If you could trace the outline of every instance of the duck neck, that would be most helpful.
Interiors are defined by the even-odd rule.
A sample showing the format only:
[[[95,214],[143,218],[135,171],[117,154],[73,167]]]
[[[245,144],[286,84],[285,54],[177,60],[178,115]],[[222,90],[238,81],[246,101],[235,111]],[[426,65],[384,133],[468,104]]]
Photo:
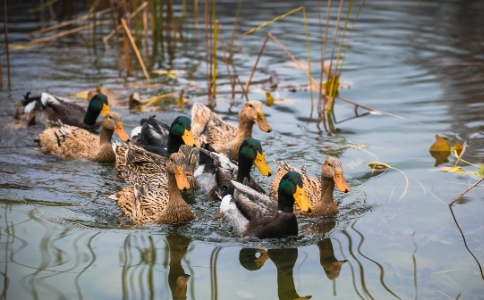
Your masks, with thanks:
[[[100,136],[100,143],[101,145],[106,144],[111,144],[111,141],[114,131],[110,129],[104,128],[106,127],[101,127]]]
[[[321,176],[321,199],[320,203],[324,204],[328,205],[326,204],[334,203],[333,195],[334,187],[335,184],[333,179]]]
[[[252,136],[252,131],[254,123],[254,121],[253,120],[249,120],[241,116],[239,119],[239,127],[237,135],[237,139],[242,140],[242,141],[248,138],[251,138]]]
[[[278,210],[282,211],[283,212],[293,212],[294,199],[292,195],[287,195],[289,194],[279,191],[278,192]]]
[[[168,137],[168,145],[167,143],[168,156],[171,155],[171,154],[179,151],[180,146],[184,144],[184,143],[181,137],[178,137],[174,136],[170,133]]]
[[[239,155],[238,160],[238,169],[237,182],[242,183],[243,183],[244,179],[245,178],[246,178],[250,181],[250,173],[253,162],[252,160],[244,158],[243,156]]]
[[[168,173],[168,185],[169,199],[167,209],[171,207],[176,207],[180,201],[184,201],[182,197],[181,196],[180,191],[178,188],[175,177],[173,174]]]

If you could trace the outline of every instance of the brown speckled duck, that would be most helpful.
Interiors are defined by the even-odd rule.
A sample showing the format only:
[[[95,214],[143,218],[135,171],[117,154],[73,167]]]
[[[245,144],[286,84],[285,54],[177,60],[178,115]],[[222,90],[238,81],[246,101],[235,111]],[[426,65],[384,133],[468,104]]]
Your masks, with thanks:
[[[240,147],[244,140],[252,137],[252,129],[254,124],[257,124],[260,129],[265,132],[271,132],[272,129],[267,122],[261,101],[252,100],[246,102],[242,108],[240,113],[238,126],[234,124],[223,121],[222,118],[201,103],[195,103],[192,108],[192,128],[194,136],[200,143],[203,142],[209,143],[217,152],[224,153],[230,148],[231,160],[237,160]],[[202,136],[202,130],[204,133]]]
[[[100,136],[95,135],[83,129],[76,127],[62,124],[58,124],[45,130],[41,133],[37,139],[39,141],[42,151],[48,153],[61,155],[68,159],[86,158],[94,161],[103,162],[114,162],[115,158],[111,142],[113,133],[116,133],[121,140],[128,142],[130,138],[125,131],[123,123],[119,114],[112,112],[106,115],[102,122]]]
[[[338,207],[333,197],[333,192],[335,184],[340,191],[346,193],[350,191],[350,189],[344,179],[341,161],[335,157],[328,157],[322,165],[321,174],[321,180],[311,177],[307,175],[305,167],[299,170],[291,166],[287,163],[283,161],[277,161],[278,167],[278,172],[274,180],[271,185],[271,194],[277,201],[277,188],[282,177],[288,172],[292,171],[300,173],[303,181],[304,188],[309,198],[313,208],[312,212],[303,212],[296,206],[293,207],[296,214],[303,214],[309,216],[320,216],[337,214],[339,211]]]
[[[162,224],[181,224],[189,222],[195,218],[195,214],[183,199],[179,190],[188,190],[190,186],[185,175],[185,158],[184,154],[178,152],[170,155],[167,160],[165,168],[167,176],[160,176],[160,174],[146,175],[138,177],[138,182],[133,186],[125,188],[115,195],[108,197],[117,201],[119,206],[126,216],[130,218],[135,224],[153,223]]]

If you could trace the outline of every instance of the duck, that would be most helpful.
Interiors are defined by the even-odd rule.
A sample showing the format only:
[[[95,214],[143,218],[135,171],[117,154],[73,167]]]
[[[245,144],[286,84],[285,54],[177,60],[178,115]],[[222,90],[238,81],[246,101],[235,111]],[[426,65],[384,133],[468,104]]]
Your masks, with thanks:
[[[138,178],[147,175],[167,176],[165,166],[168,158],[148,151],[141,147],[131,144],[122,145],[116,142],[112,147],[115,154],[115,168],[117,171],[117,177],[128,183],[133,184],[138,183]],[[184,155],[185,159],[185,174],[190,184],[191,190],[196,190],[199,186],[197,181],[193,174],[197,161],[198,149],[185,145],[180,145],[178,152]]]
[[[280,238],[298,235],[298,222],[293,210],[293,206],[296,202],[302,211],[310,212],[313,209],[305,192],[301,175],[297,172],[288,172],[281,178],[278,190],[278,203],[272,199],[267,195],[264,195],[247,186],[248,180],[244,180],[244,184],[232,180],[234,191],[227,193],[223,198],[220,207],[220,214],[224,222],[231,223],[235,228],[240,236],[256,237],[261,239],[270,238]]]
[[[99,115],[106,116],[110,111],[110,109],[107,97],[103,94],[95,94],[91,99],[88,106],[87,111],[82,107],[74,103],[69,102],[64,99],[45,92],[41,93],[41,95],[36,97],[30,97],[30,91],[24,97],[21,103],[24,107],[25,114],[28,114],[28,124],[31,125],[37,122],[48,124],[51,122],[56,122],[60,120],[63,124],[91,130],[100,126],[100,121],[98,124],[96,121]]]
[[[300,170],[293,167],[284,161],[275,161],[278,165],[278,172],[274,180],[271,185],[271,190],[270,195],[277,199],[278,198],[277,187],[281,178],[288,172],[292,171],[300,173],[304,182],[304,186],[314,209],[310,213],[301,211],[295,205],[294,210],[297,214],[301,214],[312,217],[317,216],[323,216],[334,215],[338,213],[339,209],[333,197],[334,185],[342,192],[347,193],[351,190],[350,189],[345,180],[343,175],[343,171],[340,159],[335,157],[328,157],[321,166],[321,178],[319,181],[317,178],[311,177],[306,173],[306,168],[305,166]]]
[[[140,121],[140,126],[133,129],[131,137],[133,144],[142,147],[148,151],[167,157],[173,153],[178,152],[180,145],[184,144],[193,147],[199,146],[193,137],[191,130],[191,122],[190,118],[183,116],[177,116],[170,126],[155,119],[156,116],[150,116],[149,118],[145,118]]]
[[[125,131],[123,123],[120,115],[114,112],[110,112],[104,118],[101,124],[101,128],[100,135],[98,136],[86,130],[81,128],[63,124],[60,122],[55,123],[53,127],[48,128],[41,133],[36,140],[40,144],[42,152],[60,155],[67,159],[77,159],[82,157],[99,162],[115,162],[115,156],[111,142],[113,132],[124,142],[129,142],[129,137]]]
[[[237,157],[239,153],[239,149],[244,140],[252,137],[253,124],[257,124],[262,131],[270,133],[272,129],[268,123],[263,109],[262,102],[255,100],[251,100],[246,102],[242,108],[240,113],[238,126],[234,124],[224,121],[220,116],[213,112],[206,106],[201,103],[195,103],[191,109],[193,125],[192,125],[194,134],[199,143],[203,142],[210,143],[213,148],[219,153],[223,153],[230,149],[230,159],[237,161]]]
[[[172,154],[167,158],[165,167],[166,173],[146,175],[139,176],[136,183],[123,189],[118,193],[108,198],[115,200],[120,208],[126,216],[130,218],[133,223],[138,224],[154,223],[159,224],[182,224],[187,223],[195,219],[196,215],[182,198],[180,191],[185,191],[191,188],[185,174],[185,154],[178,152]]]
[[[200,184],[209,194],[211,199],[216,200],[220,198],[216,195],[221,189],[230,185],[232,180],[242,183],[246,177],[250,187],[259,192],[265,194],[265,190],[251,177],[250,172],[254,164],[263,176],[271,176],[272,172],[266,161],[264,152],[259,140],[253,138],[249,138],[244,140],[239,150],[238,161],[238,165],[229,159],[230,155],[226,153],[222,154],[215,152],[213,148],[208,144],[203,147],[199,148],[200,156],[199,166],[195,172],[195,177]],[[209,156],[208,160],[205,156]]]

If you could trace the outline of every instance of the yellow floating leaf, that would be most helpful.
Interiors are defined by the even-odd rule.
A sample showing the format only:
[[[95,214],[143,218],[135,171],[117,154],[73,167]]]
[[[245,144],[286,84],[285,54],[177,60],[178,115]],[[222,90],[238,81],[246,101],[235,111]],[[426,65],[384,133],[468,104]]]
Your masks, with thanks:
[[[8,46],[9,50],[27,50],[36,45],[34,44],[9,44]]]
[[[86,91],[82,91],[74,94],[73,96],[76,98],[82,99],[86,99],[90,100],[91,97],[92,99],[92,95],[93,91],[88,91],[88,90]]]
[[[266,105],[268,106],[272,106],[274,103],[274,99],[271,94],[270,92],[266,92]]]
[[[347,147],[357,150],[361,150],[366,148],[368,146],[364,145],[350,145]]]
[[[484,176],[484,164],[480,166],[479,166],[478,170],[478,174],[482,176]]]
[[[448,172],[460,174],[465,173],[465,171],[461,168],[463,167],[457,166],[444,166],[446,167],[442,167],[441,170],[443,172]]]
[[[385,169],[391,168],[391,166],[385,163],[381,162],[369,162],[367,165],[374,170],[380,171],[387,170]]]
[[[451,151],[454,152],[454,151],[457,152],[457,155],[460,155],[461,151],[462,153],[463,148],[462,144],[460,142],[456,142],[456,144],[452,147]]]
[[[429,150],[429,151],[433,152],[434,151],[450,151],[451,149],[448,140],[448,138],[442,137],[437,134],[436,135],[436,140],[431,146]]]

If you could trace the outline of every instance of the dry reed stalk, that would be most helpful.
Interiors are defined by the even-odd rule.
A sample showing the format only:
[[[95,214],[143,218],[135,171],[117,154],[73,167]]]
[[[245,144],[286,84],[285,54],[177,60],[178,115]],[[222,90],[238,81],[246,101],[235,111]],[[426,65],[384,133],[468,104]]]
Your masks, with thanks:
[[[212,69],[213,67],[212,87],[213,91],[212,96],[215,100],[216,99],[216,95],[217,77],[217,41],[218,21],[216,20],[214,21],[213,36],[213,64]]]
[[[328,0],[327,14],[325,30],[325,35],[324,39],[322,43],[321,66],[320,83],[322,83],[324,79],[323,80],[324,68],[324,64],[326,53],[327,42],[329,31],[329,25],[331,6],[331,0]],[[318,111],[321,118],[321,115],[324,122],[324,114],[319,113],[322,112],[324,108],[326,102],[326,98],[323,98],[323,86],[324,85],[320,84],[319,88],[318,107]],[[319,19],[321,19],[320,15],[318,14],[319,15]],[[323,106],[323,101],[325,102]]]
[[[69,30],[65,31],[55,34],[45,37],[44,37],[34,40],[27,44],[29,46],[45,42],[54,39],[64,36],[74,33],[80,32],[93,27],[93,24],[89,24],[87,25],[82,26]],[[112,21],[108,20],[104,20],[99,22],[98,21],[98,25],[105,24]]]
[[[138,50],[135,42],[128,27],[124,18],[121,18],[121,23],[125,32],[125,33],[127,36],[136,55],[141,66],[144,74],[148,82],[150,82],[150,77],[147,71],[141,56]]]
[[[148,46],[149,48],[148,33],[148,10],[146,6],[144,10],[143,8],[143,25],[144,37],[144,41],[145,57],[148,57],[149,55],[149,51]]]
[[[232,59],[232,53],[233,55],[232,49],[233,51],[233,45],[235,37],[235,34],[241,10],[242,0],[239,0],[235,18],[230,41],[229,46],[230,59]]]
[[[232,92],[232,98],[236,97],[235,96],[235,78],[232,77],[230,69],[230,64],[228,60],[227,53],[224,40],[222,35],[220,33],[220,26],[217,22],[217,30],[219,34],[218,34],[222,48],[224,57],[224,61],[226,65],[228,77],[231,86]]]
[[[122,72],[123,68],[122,57],[119,38],[119,33],[117,28],[115,12],[116,12],[114,8],[114,0],[110,0],[111,11],[112,11],[111,15],[111,19],[114,29],[115,27],[114,31],[116,35],[116,44],[118,60],[118,76],[121,77]]]
[[[122,29],[122,25],[120,24],[114,28],[109,34],[102,38],[104,44],[107,45],[107,43],[115,34],[117,30],[121,30]],[[131,21],[136,15],[148,5],[148,2],[145,1],[127,18],[126,19],[127,21]]]
[[[462,197],[473,188],[483,181],[484,179],[484,177],[482,178],[470,187],[463,192],[452,201],[449,205],[450,206],[451,206]]]
[[[211,78],[210,74],[211,70],[211,66],[209,46],[210,42],[209,37],[209,31],[208,27],[209,19],[209,6],[211,2],[210,0],[206,0],[205,3],[204,17],[205,25],[205,41],[206,63],[206,78],[207,84],[208,98],[210,102],[211,96]]]
[[[42,10],[46,7],[52,7],[50,6],[60,0],[52,0],[44,4],[43,2],[43,0],[41,5],[31,10],[30,9],[30,13],[37,13],[35,12],[40,11]]]
[[[8,33],[8,29],[7,10],[7,0],[3,0],[4,8],[4,25],[5,41],[6,53],[7,67],[8,85],[10,88],[11,83],[10,72],[9,51]],[[1,69],[0,71],[1,73]]]

